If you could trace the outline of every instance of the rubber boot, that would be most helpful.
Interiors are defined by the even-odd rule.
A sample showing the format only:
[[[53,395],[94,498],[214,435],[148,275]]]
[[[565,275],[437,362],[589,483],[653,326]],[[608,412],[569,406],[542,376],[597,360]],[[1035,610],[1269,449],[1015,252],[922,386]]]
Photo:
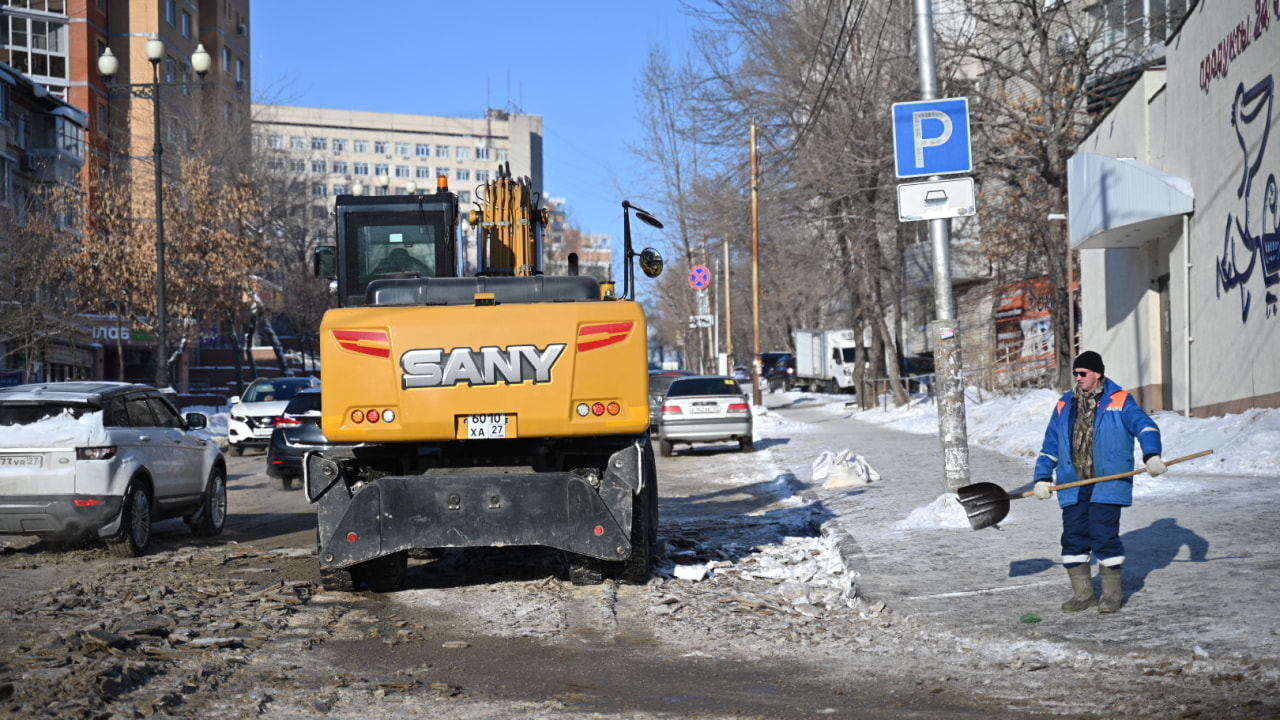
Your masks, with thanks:
[[[1103,613],[1113,613],[1119,610],[1123,601],[1123,594],[1121,578],[1121,566],[1100,566],[1100,575],[1102,587],[1102,593],[1099,605],[1099,611]]]
[[[1067,568],[1074,594],[1071,598],[1062,604],[1062,611],[1067,612],[1078,612],[1097,605],[1097,600],[1094,594],[1090,566],[1087,562]]]

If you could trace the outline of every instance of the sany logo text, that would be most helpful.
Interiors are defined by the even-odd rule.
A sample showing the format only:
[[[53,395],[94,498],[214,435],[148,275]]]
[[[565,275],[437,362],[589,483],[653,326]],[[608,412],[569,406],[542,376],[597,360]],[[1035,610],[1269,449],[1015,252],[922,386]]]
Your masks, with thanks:
[[[505,348],[488,346],[475,350],[471,348],[455,348],[446,352],[443,348],[409,350],[402,355],[400,364],[404,372],[402,379],[402,388],[448,387],[465,382],[471,385],[519,384],[530,380],[536,383],[550,382],[552,369],[567,347],[565,343],[554,343],[541,350],[534,345],[518,345]]]

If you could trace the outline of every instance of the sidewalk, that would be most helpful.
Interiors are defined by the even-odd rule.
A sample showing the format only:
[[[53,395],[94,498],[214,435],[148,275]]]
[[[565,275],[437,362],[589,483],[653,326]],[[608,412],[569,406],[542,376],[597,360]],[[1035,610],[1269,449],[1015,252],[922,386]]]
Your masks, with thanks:
[[[1258,673],[1280,674],[1280,620],[1275,609],[1280,595],[1280,478],[1195,476],[1193,463],[1172,470],[1154,491],[1136,494],[1134,506],[1125,510],[1121,524],[1127,559],[1124,568],[1125,605],[1117,614],[1063,613],[1059,606],[1071,592],[1059,560],[1060,513],[1055,500],[1015,499],[1001,528],[981,530],[899,526],[914,510],[927,508],[943,494],[941,451],[937,436],[899,432],[858,421],[820,401],[793,394],[765,395],[770,412],[805,425],[804,433],[758,425],[757,448],[767,447],[829,515],[823,532],[840,534],[845,566],[857,572],[858,595],[885,603],[891,612],[935,624],[962,644],[1015,647],[1034,642],[1038,652],[1099,654],[1145,662],[1228,660],[1233,668],[1258,663]],[[883,479],[861,488],[827,489],[810,481],[811,462],[823,451],[844,449],[863,455]],[[1030,489],[1032,462],[970,445],[970,482],[990,481],[1011,492]],[[1028,624],[1020,619],[1031,612],[1042,621]]]

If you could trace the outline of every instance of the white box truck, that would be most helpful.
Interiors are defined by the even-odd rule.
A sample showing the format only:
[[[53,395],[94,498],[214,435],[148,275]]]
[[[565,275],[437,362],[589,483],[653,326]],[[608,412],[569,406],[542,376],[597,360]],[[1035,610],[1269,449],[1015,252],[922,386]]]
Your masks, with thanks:
[[[795,383],[813,391],[824,392],[846,392],[854,388],[854,372],[857,348],[854,331],[850,329],[833,330],[794,330],[796,356]]]

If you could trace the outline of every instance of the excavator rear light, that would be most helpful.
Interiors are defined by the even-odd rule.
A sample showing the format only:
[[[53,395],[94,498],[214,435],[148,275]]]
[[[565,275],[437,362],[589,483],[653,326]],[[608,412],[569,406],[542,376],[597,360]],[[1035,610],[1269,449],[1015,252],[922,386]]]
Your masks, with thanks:
[[[352,422],[359,424],[364,422],[365,418],[363,410],[356,409],[351,412],[351,418]]]
[[[350,542],[356,542],[358,539],[358,535],[354,532],[349,532],[345,538]]]
[[[365,414],[366,420],[371,423],[377,423],[380,418],[380,414],[378,410],[374,409],[369,409]]]
[[[597,416],[602,416],[605,412],[605,406],[602,402],[597,402],[593,404],[591,409],[593,414]]]
[[[607,411],[609,415],[614,416],[618,415],[620,411],[620,405],[616,402],[610,402],[607,407]]]
[[[579,403],[576,407],[577,414],[581,417],[587,417],[590,413],[590,406],[586,403]]]
[[[382,418],[384,423],[393,423],[396,417],[396,413],[391,409],[386,409],[382,411]]]

